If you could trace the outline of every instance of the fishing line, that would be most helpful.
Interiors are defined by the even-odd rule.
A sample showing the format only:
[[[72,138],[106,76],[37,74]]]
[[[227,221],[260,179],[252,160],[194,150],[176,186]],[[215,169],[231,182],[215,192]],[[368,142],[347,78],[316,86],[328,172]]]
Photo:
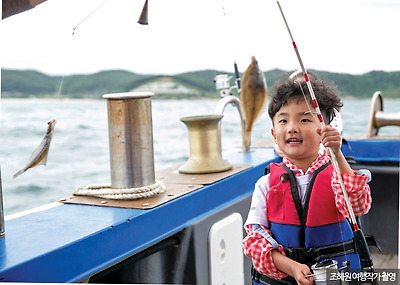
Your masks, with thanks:
[[[234,68],[235,80],[238,93],[239,95],[240,93],[241,88],[240,83],[240,77],[236,61],[236,57],[235,46],[233,43],[233,45],[229,45],[231,46],[231,50],[232,56],[234,63]],[[225,27],[225,29],[230,31],[228,23],[233,25],[234,24],[230,23],[227,14],[225,10],[225,5],[223,1],[221,1],[222,10],[223,14],[223,24]],[[231,34],[231,32],[228,33]],[[227,37],[230,38],[232,37]]]
[[[62,75],[62,76],[59,89],[57,96],[59,98],[61,98],[61,90],[62,92],[63,83],[65,75]]]
[[[84,18],[74,27],[72,32],[72,36],[76,35],[75,34],[76,29],[92,15],[104,5],[109,0],[105,0],[97,7],[92,11]],[[62,75],[62,76],[61,80],[60,85],[57,96],[60,98],[61,98],[61,95],[63,87],[65,75]]]
[[[221,6],[222,4],[223,20],[225,30],[231,30],[229,29],[231,22],[229,21],[229,17],[227,15],[224,2],[222,1],[220,2],[222,2]],[[231,45],[231,49],[232,57],[233,59],[235,63],[236,61],[236,59],[234,45]],[[231,34],[230,31],[229,34]],[[227,37],[230,38],[232,37]]]
[[[79,26],[93,14],[99,9],[107,2],[109,1],[107,0],[105,0],[103,3],[96,8],[90,13],[82,20],[73,28],[72,36],[73,35],[75,34],[75,31],[78,27]]]
[[[308,109],[309,109],[310,113],[317,122],[318,122],[318,118],[316,117],[316,113],[311,111],[313,110],[312,109],[307,99],[304,91],[301,84],[297,74],[295,74],[297,81],[296,79],[296,83],[298,83],[300,88],[305,101]]]

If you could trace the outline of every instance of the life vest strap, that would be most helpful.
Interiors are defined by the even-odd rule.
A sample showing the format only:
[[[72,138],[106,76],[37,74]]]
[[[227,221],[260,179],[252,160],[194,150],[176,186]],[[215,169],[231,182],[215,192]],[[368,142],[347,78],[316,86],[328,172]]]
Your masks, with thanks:
[[[252,280],[258,283],[265,285],[294,285],[298,283],[293,279],[293,281],[291,280],[286,280],[282,279],[278,280],[279,279],[274,279],[266,275],[259,273],[253,266],[251,271],[252,275]]]
[[[301,263],[305,263],[313,264],[318,262],[322,259],[331,258],[341,256],[348,254],[355,253],[356,251],[354,241],[353,239],[350,240],[330,245],[320,247],[304,248],[299,248],[289,247],[283,246],[286,256],[292,259]]]

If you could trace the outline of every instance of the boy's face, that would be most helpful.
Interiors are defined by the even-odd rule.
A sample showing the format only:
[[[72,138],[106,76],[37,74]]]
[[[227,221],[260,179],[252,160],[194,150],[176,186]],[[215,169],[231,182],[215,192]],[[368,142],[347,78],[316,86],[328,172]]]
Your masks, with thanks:
[[[315,130],[320,127],[320,125],[315,115],[311,113],[307,104],[303,99],[298,103],[296,98],[289,100],[287,105],[282,106],[280,110],[275,115],[273,119],[273,126],[271,132],[276,142],[286,158],[299,167],[302,165],[310,165],[315,159],[317,157],[321,140],[320,136]],[[315,109],[310,110],[315,114]]]

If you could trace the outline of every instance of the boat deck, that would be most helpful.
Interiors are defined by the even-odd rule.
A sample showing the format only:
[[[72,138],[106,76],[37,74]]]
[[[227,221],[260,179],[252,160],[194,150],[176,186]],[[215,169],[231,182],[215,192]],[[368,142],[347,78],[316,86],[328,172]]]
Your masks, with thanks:
[[[5,237],[0,240],[0,281],[9,282],[54,282],[58,283],[71,282],[79,282],[137,253],[186,228],[203,219],[212,213],[220,211],[246,197],[251,197],[255,181],[264,173],[265,166],[271,161],[280,161],[272,149],[260,148],[248,153],[243,153],[238,150],[225,157],[231,164],[240,165],[246,164],[252,167],[230,177],[209,185],[205,185],[201,188],[151,209],[133,209],[70,204],[65,204],[11,220],[7,220]],[[199,275],[207,276],[209,272],[200,272]]]
[[[250,153],[243,153],[239,150],[224,153],[224,159],[235,165],[249,165],[250,167],[234,175],[212,183],[150,209],[133,209],[85,205],[65,204],[49,208],[13,219],[7,219],[5,237],[0,240],[0,281],[7,282],[53,283],[78,282],[109,268],[177,233],[217,213],[219,219],[223,218],[220,213],[244,199],[248,203],[253,191],[254,183],[263,174],[266,164],[281,161],[271,147],[254,147]],[[349,141],[355,152],[344,150],[353,156],[370,161],[381,159],[394,159],[394,164],[399,158],[399,141],[382,141]],[[374,268],[387,269],[398,268],[397,250],[392,249],[382,254],[373,253]],[[208,284],[208,267],[204,266],[200,269],[196,267],[199,284]],[[197,232],[201,237],[201,247],[203,252],[198,253],[207,261],[207,252],[203,250],[207,245],[207,228]],[[385,238],[390,237],[398,243],[397,228],[386,229],[384,232]],[[375,210],[388,208],[387,198],[380,206],[379,199],[374,199]],[[245,220],[249,205],[245,204],[246,208],[241,215]],[[398,196],[392,200],[394,208],[398,200]],[[378,189],[377,193],[388,189]],[[245,276],[245,280],[250,280],[249,276]],[[396,174],[398,186],[398,169]],[[380,220],[380,225],[385,224]]]
[[[374,266],[374,268],[379,269],[398,269],[398,255],[396,254],[381,253],[377,252],[373,252],[371,253]]]

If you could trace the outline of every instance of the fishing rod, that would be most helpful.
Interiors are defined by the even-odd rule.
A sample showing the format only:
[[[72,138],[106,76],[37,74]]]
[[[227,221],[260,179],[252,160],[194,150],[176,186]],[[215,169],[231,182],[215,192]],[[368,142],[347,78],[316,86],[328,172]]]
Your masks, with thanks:
[[[359,227],[349,198],[343,181],[337,160],[336,156],[331,148],[327,148],[330,154],[332,164],[337,174],[338,178],[343,194],[350,217],[353,228],[354,239],[355,243],[356,249],[360,257],[361,265],[363,269],[373,269],[373,265],[370,253],[367,242],[364,235],[362,231]],[[318,119],[322,129],[325,125],[324,120],[321,112],[313,89],[309,79],[307,71],[304,65],[290,29],[282,9],[280,5],[279,1],[276,1],[287,29],[293,45],[296,54],[302,70],[305,81],[309,90],[312,101],[317,114]]]

